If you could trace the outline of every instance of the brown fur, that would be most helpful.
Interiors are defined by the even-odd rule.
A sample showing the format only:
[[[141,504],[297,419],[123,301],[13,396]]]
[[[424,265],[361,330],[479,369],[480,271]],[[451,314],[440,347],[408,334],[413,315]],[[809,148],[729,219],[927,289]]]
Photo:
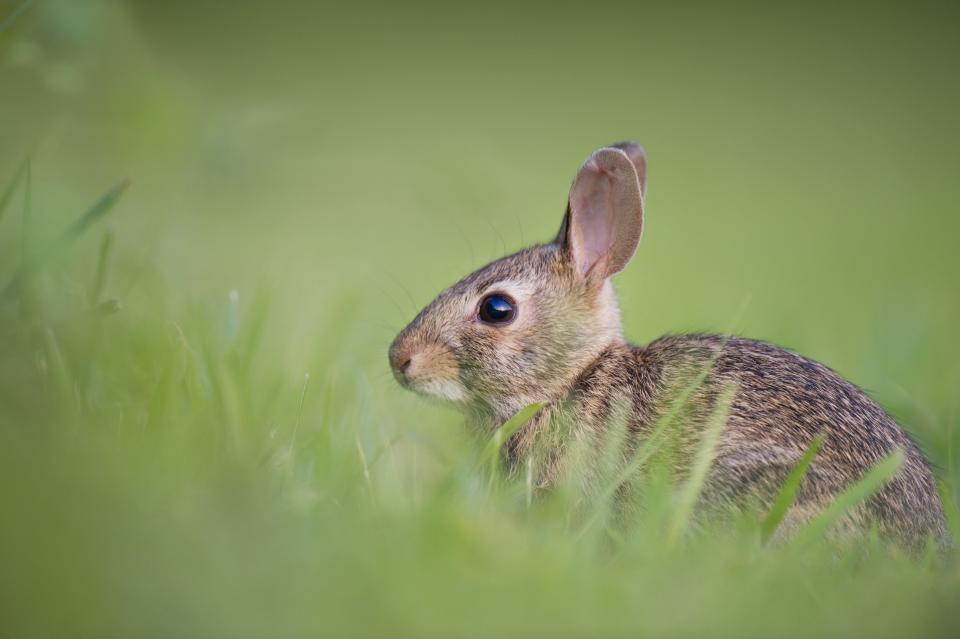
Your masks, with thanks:
[[[722,389],[731,385],[736,389],[701,499],[704,509],[729,509],[751,502],[768,507],[788,474],[817,434],[826,436],[779,531],[784,536],[822,510],[825,505],[898,446],[906,452],[903,467],[889,483],[846,517],[839,529],[855,534],[875,525],[881,534],[915,548],[930,537],[944,544],[946,537],[942,507],[931,472],[919,451],[898,425],[866,394],[823,365],[766,343],[747,339],[702,335],[665,336],[641,348],[628,344],[622,337],[616,299],[609,280],[585,276],[578,243],[568,241],[571,217],[580,213],[569,209],[557,240],[495,261],[444,291],[399,334],[390,349],[390,362],[399,381],[410,388],[456,401],[480,423],[496,427],[526,405],[544,401],[545,407],[508,443],[508,463],[516,464],[535,454],[542,461],[538,485],[549,489],[562,472],[566,440],[551,435],[551,426],[561,418],[572,428],[563,437],[596,442],[598,450],[618,407],[627,407],[624,459],[672,406],[682,388],[695,388],[676,420],[676,475],[683,478],[703,427],[715,412]],[[643,192],[646,162],[639,145],[621,145],[629,154],[611,155],[610,149],[600,151],[584,165],[574,185],[623,171],[621,155],[641,171],[632,173]],[[616,260],[629,259],[640,232],[619,229],[616,224],[642,217],[642,195],[638,195],[635,210],[623,211],[624,203],[615,201],[606,235],[612,235],[610,254]],[[477,318],[477,305],[490,292],[507,293],[517,302],[517,317],[507,325],[488,325]],[[613,172],[604,172],[602,163],[620,163]],[[622,239],[635,236],[632,247]]]

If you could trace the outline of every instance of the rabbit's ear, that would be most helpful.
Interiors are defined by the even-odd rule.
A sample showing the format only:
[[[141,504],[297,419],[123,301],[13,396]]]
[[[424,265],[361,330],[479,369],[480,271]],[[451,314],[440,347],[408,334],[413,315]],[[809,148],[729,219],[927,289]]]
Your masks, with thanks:
[[[638,176],[641,194],[645,196],[646,190],[646,184],[647,162],[645,151],[641,145],[633,141],[623,141],[609,146],[624,151],[628,156],[633,164]]]
[[[591,282],[599,283],[623,269],[634,254],[641,236],[643,219],[642,181],[635,167],[638,166],[626,149],[616,147],[608,147],[596,151],[581,167],[571,188],[567,212],[557,240],[571,255],[580,273]],[[636,155],[645,171],[645,158],[638,144],[628,143],[639,151]]]

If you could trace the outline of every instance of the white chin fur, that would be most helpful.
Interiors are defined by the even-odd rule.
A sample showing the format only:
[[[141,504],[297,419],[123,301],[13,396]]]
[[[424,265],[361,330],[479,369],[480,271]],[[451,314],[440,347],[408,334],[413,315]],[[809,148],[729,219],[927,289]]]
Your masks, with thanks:
[[[427,381],[418,382],[413,385],[413,389],[418,392],[423,394],[438,397],[453,402],[463,401],[467,399],[467,394],[465,389],[460,383],[450,380],[425,380]]]

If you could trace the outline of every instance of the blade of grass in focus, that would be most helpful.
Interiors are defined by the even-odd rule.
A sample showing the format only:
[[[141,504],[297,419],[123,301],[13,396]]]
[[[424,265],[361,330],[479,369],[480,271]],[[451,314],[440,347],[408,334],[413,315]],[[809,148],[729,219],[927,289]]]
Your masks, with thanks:
[[[615,477],[606,483],[596,502],[598,504],[608,503],[619,488],[631,480],[663,447],[668,440],[669,428],[676,423],[682,412],[689,404],[695,392],[702,387],[723,352],[731,333],[727,332],[718,349],[702,367],[696,376],[674,395],[668,409],[657,421]],[[579,534],[584,535],[600,519],[600,511],[591,514],[586,520]],[[746,305],[746,301],[741,307],[740,316]]]
[[[874,465],[863,477],[833,500],[826,509],[801,529],[797,534],[793,542],[800,546],[804,546],[823,536],[832,525],[838,521],[852,509],[866,500],[897,474],[904,461],[904,450],[898,447]]]
[[[699,496],[707,479],[709,471],[716,456],[716,451],[720,437],[727,423],[727,417],[737,391],[737,385],[727,384],[719,393],[709,420],[701,435],[700,445],[692,462],[689,474],[678,495],[675,511],[667,532],[667,547],[674,547],[685,531],[694,511]]]
[[[502,446],[534,416],[545,405],[542,403],[536,403],[524,407],[502,425],[496,429],[481,452],[479,460],[480,466],[489,466],[491,482],[498,475],[497,470],[499,466],[499,454]]]
[[[793,503],[800,485],[808,470],[814,458],[819,451],[825,438],[822,434],[814,438],[795,467],[791,471],[785,480],[768,514],[761,524],[761,539],[765,542],[769,540]]]

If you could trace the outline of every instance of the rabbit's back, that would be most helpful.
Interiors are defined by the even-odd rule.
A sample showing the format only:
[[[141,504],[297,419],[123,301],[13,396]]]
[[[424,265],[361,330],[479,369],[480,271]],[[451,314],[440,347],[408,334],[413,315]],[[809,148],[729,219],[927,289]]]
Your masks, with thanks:
[[[941,540],[945,537],[943,514],[934,479],[919,450],[903,430],[864,392],[822,364],[764,342],[707,335],[688,335],[663,337],[642,348],[633,348],[636,371],[634,404],[653,404],[640,409],[636,426],[644,431],[688,388],[692,390],[678,427],[688,430],[691,452],[702,426],[717,411],[717,400],[725,386],[735,389],[704,496],[713,506],[735,505],[752,498],[768,504],[818,433],[824,435],[824,442],[801,485],[795,506],[784,522],[784,530],[803,523],[897,447],[905,452],[904,464],[898,475],[846,519],[846,525],[857,530],[875,523],[880,532],[915,545],[930,535]]]

